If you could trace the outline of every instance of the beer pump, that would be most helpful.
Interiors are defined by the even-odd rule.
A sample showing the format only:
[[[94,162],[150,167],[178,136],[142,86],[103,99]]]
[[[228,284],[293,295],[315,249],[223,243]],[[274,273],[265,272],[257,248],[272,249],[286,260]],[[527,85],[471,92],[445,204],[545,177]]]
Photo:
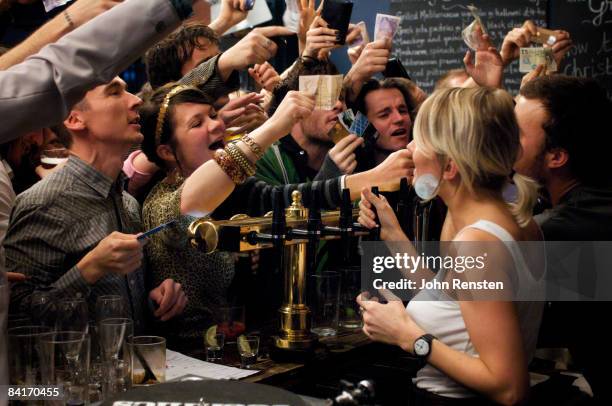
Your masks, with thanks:
[[[273,191],[274,211],[263,217],[254,218],[244,215],[237,215],[226,221],[212,221],[207,218],[201,218],[191,223],[188,228],[188,236],[193,247],[207,253],[217,250],[233,252],[243,252],[259,249],[275,249],[284,277],[283,303],[279,311],[279,334],[275,338],[275,344],[278,349],[301,351],[311,349],[317,338],[310,332],[310,311],[305,301],[306,293],[307,269],[313,270],[316,265],[316,249],[320,240],[328,240],[343,239],[343,247],[348,247],[350,237],[369,235],[369,231],[354,221],[358,214],[358,210],[353,209],[348,190],[343,190],[341,210],[320,212],[321,195],[315,188],[311,197],[311,211],[302,205],[302,194],[298,191],[292,191],[292,204],[285,209],[282,189],[278,188]]]

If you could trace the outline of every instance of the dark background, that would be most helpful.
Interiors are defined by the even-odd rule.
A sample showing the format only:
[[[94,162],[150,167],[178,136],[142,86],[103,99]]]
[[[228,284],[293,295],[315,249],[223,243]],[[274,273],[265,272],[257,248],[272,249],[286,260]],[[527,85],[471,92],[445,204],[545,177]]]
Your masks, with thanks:
[[[559,71],[576,76],[595,77],[606,89],[612,99],[612,3],[608,0],[381,0],[355,0],[351,22],[365,21],[372,38],[374,33],[375,17],[377,12],[404,16],[400,32],[395,40],[394,52],[402,61],[409,73],[423,89],[429,92],[438,76],[449,69],[462,67],[462,59],[467,49],[461,38],[461,31],[472,19],[465,6],[472,3],[481,8],[481,16],[495,43],[499,47],[504,36],[512,27],[521,25],[526,18],[532,18],[538,23],[554,29],[564,29],[571,33],[575,46]],[[47,16],[41,2],[30,5],[14,5],[10,11],[0,16],[0,44],[10,47],[21,41],[48,19],[61,11],[63,7],[54,10]],[[142,63],[137,62],[121,75],[133,91],[138,91],[146,79]],[[297,42],[289,41],[272,62],[280,72],[290,65],[297,56]],[[507,71],[506,86],[511,92],[516,92],[520,83],[517,61]],[[282,24],[282,17],[285,7],[285,0],[266,0],[275,18],[270,24]],[[343,73],[350,67],[346,54],[346,47],[333,52],[332,60]],[[237,36],[229,36],[224,43],[228,45],[238,40]],[[433,26],[437,32],[428,32]]]

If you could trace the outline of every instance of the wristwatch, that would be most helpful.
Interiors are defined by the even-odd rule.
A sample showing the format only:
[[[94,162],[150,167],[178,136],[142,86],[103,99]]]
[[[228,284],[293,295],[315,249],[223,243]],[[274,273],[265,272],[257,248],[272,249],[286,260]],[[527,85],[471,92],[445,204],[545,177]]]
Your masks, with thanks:
[[[436,337],[430,334],[424,334],[424,335],[415,340],[413,347],[415,355],[421,360],[425,363],[431,352],[432,342]]]

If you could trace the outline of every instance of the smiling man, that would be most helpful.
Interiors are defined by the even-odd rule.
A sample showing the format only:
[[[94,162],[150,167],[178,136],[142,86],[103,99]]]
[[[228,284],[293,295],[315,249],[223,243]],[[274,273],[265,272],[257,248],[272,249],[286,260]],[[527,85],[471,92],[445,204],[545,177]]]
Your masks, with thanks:
[[[95,304],[98,296],[111,294],[120,295],[125,299],[126,313],[133,319],[136,332],[144,332],[147,312],[142,247],[136,236],[141,230],[140,210],[136,201],[123,190],[123,177],[121,171],[123,160],[131,146],[142,141],[137,109],[141,102],[139,98],[126,91],[126,84],[118,77],[109,83],[96,87],[74,106],[64,124],[72,136],[71,156],[65,165],[17,197],[5,243],[7,271],[26,273],[28,280],[12,285],[11,298],[11,311],[28,313],[37,318],[47,317],[46,313],[34,314],[31,301],[34,293],[44,289],[51,297],[52,302],[67,298],[84,297],[88,302],[91,317],[95,316]],[[186,303],[186,298],[179,284],[168,278],[149,292],[153,315],[163,321],[167,320],[181,313]]]

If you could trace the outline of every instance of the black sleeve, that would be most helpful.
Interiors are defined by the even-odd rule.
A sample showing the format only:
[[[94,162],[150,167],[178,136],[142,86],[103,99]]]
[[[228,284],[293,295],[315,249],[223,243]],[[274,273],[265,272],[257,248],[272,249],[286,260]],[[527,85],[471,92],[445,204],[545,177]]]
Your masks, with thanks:
[[[322,200],[321,205],[322,209],[330,210],[335,209],[340,205],[341,199],[341,193],[340,178],[335,178],[322,181],[318,181],[296,184],[290,184],[279,186],[275,186],[251,177],[244,184],[237,186],[230,196],[214,211],[212,217],[217,220],[226,219],[230,218],[233,214],[246,214],[253,217],[261,216],[272,210],[273,206],[272,197],[272,192],[275,187],[282,187],[285,201],[285,208],[291,204],[291,195],[293,191],[298,190],[302,193],[302,202],[304,206],[308,207],[310,203],[311,192],[315,187],[322,191]]]

